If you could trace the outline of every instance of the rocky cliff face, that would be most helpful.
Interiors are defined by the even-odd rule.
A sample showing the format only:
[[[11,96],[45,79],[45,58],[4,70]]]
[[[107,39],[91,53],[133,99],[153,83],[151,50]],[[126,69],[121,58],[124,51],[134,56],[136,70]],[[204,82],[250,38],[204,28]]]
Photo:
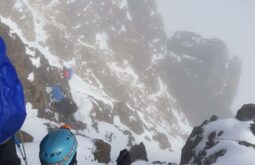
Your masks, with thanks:
[[[185,114],[193,125],[202,122],[204,118],[208,118],[213,114],[215,114],[223,117],[230,116],[232,103],[237,91],[241,68],[241,60],[236,56],[230,56],[227,48],[224,42],[218,39],[207,39],[197,34],[190,32],[181,31],[175,33],[167,42],[168,53],[169,55],[167,59],[162,60],[161,71],[162,69],[164,79],[167,83],[174,97],[178,100],[181,107]]]
[[[114,155],[124,148],[133,146],[143,141],[145,145],[154,147],[153,152],[148,151],[148,159],[153,160],[166,159],[154,155],[159,150],[165,153],[177,152],[190,130],[188,120],[193,124],[210,113],[221,112],[227,114],[235,93],[240,71],[240,60],[236,57],[230,58],[223,42],[215,39],[205,39],[198,35],[187,32],[179,32],[174,36],[167,39],[161,17],[157,11],[156,4],[154,0],[115,0],[111,1],[97,0],[69,0],[64,2],[56,0],[52,1],[46,0],[41,2],[30,0],[17,1],[13,0],[0,1],[0,16],[1,20],[0,35],[4,38],[8,48],[8,54],[17,69],[25,90],[26,99],[38,112],[37,116],[57,123],[69,123],[79,136],[95,139],[102,139],[112,145],[112,149],[117,151]],[[69,100],[68,104],[55,105],[50,98],[49,88],[56,84],[60,85]],[[71,81],[64,80],[60,74],[64,65],[71,66],[75,73]],[[201,118],[193,115],[189,111],[201,114]],[[174,162],[168,158],[166,158],[167,162]],[[121,141],[122,145],[114,145]],[[50,129],[52,125],[46,124]]]

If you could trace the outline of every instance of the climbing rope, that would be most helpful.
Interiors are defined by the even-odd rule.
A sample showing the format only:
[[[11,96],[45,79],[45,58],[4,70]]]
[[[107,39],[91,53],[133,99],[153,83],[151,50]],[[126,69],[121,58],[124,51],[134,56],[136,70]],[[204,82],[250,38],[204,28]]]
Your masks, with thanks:
[[[27,160],[27,156],[26,155],[23,139],[23,135],[22,137],[21,131],[18,131],[20,136],[22,148],[21,150],[20,142],[16,136],[17,135],[14,135],[14,139],[17,146],[23,159],[25,163],[25,165],[28,165]]]

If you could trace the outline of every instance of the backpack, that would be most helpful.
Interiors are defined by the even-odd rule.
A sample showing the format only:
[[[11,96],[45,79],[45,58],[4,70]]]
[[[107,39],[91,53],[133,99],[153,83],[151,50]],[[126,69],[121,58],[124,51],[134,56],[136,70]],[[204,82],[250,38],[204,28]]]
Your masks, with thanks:
[[[22,85],[18,78],[16,71],[6,54],[6,48],[3,40],[0,36],[0,144],[4,143],[5,142],[17,132],[21,127],[26,117],[25,98],[24,99],[23,89]]]

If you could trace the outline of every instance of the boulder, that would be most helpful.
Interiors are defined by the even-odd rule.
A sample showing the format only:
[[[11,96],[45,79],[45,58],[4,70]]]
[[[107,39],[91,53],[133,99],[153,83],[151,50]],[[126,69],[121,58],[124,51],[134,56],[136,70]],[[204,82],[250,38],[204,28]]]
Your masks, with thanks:
[[[199,143],[200,143],[203,138],[203,126],[197,126],[199,127],[194,127],[189,137],[186,142],[186,143],[182,149],[181,160],[180,164],[185,164],[189,162],[193,157],[196,157],[196,154],[194,150]]]
[[[154,139],[152,140],[158,141],[159,145],[160,148],[163,149],[171,148],[171,145],[169,141],[167,136],[163,133],[159,132],[155,132],[157,133],[152,137]]]
[[[146,149],[142,141],[139,145],[133,145],[135,146],[131,147],[130,152],[131,162],[133,162],[137,160],[141,160],[148,161]]]
[[[129,151],[127,149],[123,149],[125,150],[120,151],[120,153],[116,161],[117,161],[117,165],[131,165],[131,159]]]
[[[241,121],[250,121],[255,119],[255,104],[246,104],[242,106],[238,111],[235,118]]]
[[[250,130],[251,130],[254,136],[255,136],[255,123],[252,123],[250,126]]]
[[[111,149],[111,145],[107,143],[102,140],[98,140],[100,139],[96,140],[94,144],[95,144],[96,149],[93,154],[94,154],[94,156],[95,160],[96,160],[100,163],[106,163],[106,164],[110,162],[110,155]]]
[[[182,149],[182,153],[181,158],[180,165],[192,164],[209,165],[215,163],[219,157],[224,156],[227,151],[225,148],[223,148],[215,149],[214,147],[218,145],[221,139],[222,140],[221,136],[225,133],[221,130],[210,130],[210,132],[206,133],[208,135],[204,136],[204,134],[206,131],[206,127],[213,122],[217,122],[218,118],[218,117],[214,115],[209,120],[205,120],[200,126],[194,127],[194,128],[191,134],[187,140],[186,143]],[[201,148],[197,149],[197,147],[204,141],[205,141],[205,145]]]

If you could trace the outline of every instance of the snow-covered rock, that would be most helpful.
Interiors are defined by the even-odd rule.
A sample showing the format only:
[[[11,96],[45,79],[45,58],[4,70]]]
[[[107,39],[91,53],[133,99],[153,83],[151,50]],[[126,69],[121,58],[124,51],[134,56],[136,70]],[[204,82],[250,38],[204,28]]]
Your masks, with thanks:
[[[214,116],[210,120],[206,120],[199,126],[194,128],[185,145],[182,150],[181,162],[180,163],[181,165],[190,164],[211,165],[210,164],[218,165],[229,164],[241,164],[250,165],[254,164],[255,144],[255,136],[253,132],[254,124],[254,120],[240,121],[234,118],[229,118],[221,119]]]

